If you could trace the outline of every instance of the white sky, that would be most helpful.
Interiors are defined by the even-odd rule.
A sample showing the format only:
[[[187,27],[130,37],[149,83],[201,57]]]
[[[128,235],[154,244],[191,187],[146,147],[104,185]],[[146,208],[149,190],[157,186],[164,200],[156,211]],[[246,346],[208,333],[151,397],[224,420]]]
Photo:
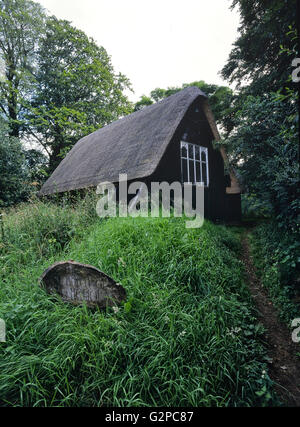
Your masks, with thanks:
[[[221,85],[228,85],[218,74],[225,63],[232,47],[232,43],[236,40],[239,21],[238,12],[229,10],[232,0],[70,0],[40,0],[39,2],[52,14],[61,19],[67,19],[105,48],[110,56],[115,70],[123,73],[130,79],[135,94],[129,94],[129,98],[133,101],[137,101],[142,94],[149,95],[150,91],[157,87],[180,86],[184,83],[201,80]]]

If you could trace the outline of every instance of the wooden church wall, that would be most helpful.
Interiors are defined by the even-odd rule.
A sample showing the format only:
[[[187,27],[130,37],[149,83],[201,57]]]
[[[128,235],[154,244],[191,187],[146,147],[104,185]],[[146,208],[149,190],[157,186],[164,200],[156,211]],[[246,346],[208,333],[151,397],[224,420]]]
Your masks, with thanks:
[[[212,146],[213,136],[208,123],[201,108],[199,101],[196,101],[190,108],[180,126],[177,130],[171,142],[154,174],[150,177],[149,181],[165,181],[171,183],[175,181],[181,182],[181,159],[180,144],[182,140],[208,148],[209,178],[209,186],[205,188],[205,217],[212,220],[225,220],[228,215],[227,211],[228,207],[225,203],[225,188],[224,165],[222,157],[219,151]]]

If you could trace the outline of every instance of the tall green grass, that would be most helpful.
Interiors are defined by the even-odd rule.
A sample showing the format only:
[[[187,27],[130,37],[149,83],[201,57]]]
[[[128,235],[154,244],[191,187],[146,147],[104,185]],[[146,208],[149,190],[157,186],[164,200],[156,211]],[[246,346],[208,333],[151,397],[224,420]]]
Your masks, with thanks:
[[[227,228],[206,222],[201,229],[186,229],[184,220],[179,218],[161,219],[134,218],[100,220],[94,213],[90,203],[83,201],[73,207],[39,203],[23,207],[7,216],[4,221],[4,239],[1,243],[1,260],[0,315],[7,323],[7,343],[0,345],[0,399],[2,405],[43,406],[232,406],[268,405],[275,402],[268,393],[270,384],[266,369],[265,351],[260,341],[261,329],[253,315],[251,299],[244,281],[242,265],[238,258],[239,240]],[[64,303],[58,298],[49,297],[37,284],[38,277],[49,264],[62,259],[72,259],[96,266],[122,284],[127,290],[127,302],[117,309],[93,310]]]

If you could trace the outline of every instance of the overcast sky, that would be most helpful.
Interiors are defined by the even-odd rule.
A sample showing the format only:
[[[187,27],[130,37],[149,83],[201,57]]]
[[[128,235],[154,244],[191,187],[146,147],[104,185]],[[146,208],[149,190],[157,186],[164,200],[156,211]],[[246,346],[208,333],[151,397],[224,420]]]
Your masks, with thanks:
[[[61,19],[67,19],[89,36],[93,37],[98,44],[103,46],[111,57],[114,68],[127,76],[130,80],[135,93],[128,96],[135,102],[142,94],[148,95],[155,87],[181,86],[181,84],[204,79],[207,83],[226,84],[218,74],[226,61],[233,44],[237,37],[237,29],[239,22],[238,12],[229,10],[232,0],[70,0],[40,0],[39,2],[52,14]]]

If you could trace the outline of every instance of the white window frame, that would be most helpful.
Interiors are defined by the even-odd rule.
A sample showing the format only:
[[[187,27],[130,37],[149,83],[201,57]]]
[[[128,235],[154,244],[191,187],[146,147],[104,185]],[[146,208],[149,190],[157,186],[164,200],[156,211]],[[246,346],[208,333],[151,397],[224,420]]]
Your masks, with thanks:
[[[209,176],[208,153],[208,148],[186,142],[187,141],[181,141],[180,147],[181,169],[181,178],[183,183],[183,162],[186,162],[187,166],[187,170],[188,182],[194,184],[197,182],[202,183],[203,186],[208,187],[209,185]],[[194,175],[195,181],[191,182],[190,165],[190,161],[193,161]],[[203,178],[203,165],[206,165],[206,184],[204,183]],[[182,148],[186,148],[187,155],[185,158],[182,154]],[[196,157],[196,146],[199,151],[199,161]],[[200,178],[200,181],[196,181],[197,177],[196,171],[198,170]],[[189,154],[190,151],[189,148],[192,148],[192,154],[193,152],[192,158]],[[202,160],[202,153],[205,153],[205,161]]]

